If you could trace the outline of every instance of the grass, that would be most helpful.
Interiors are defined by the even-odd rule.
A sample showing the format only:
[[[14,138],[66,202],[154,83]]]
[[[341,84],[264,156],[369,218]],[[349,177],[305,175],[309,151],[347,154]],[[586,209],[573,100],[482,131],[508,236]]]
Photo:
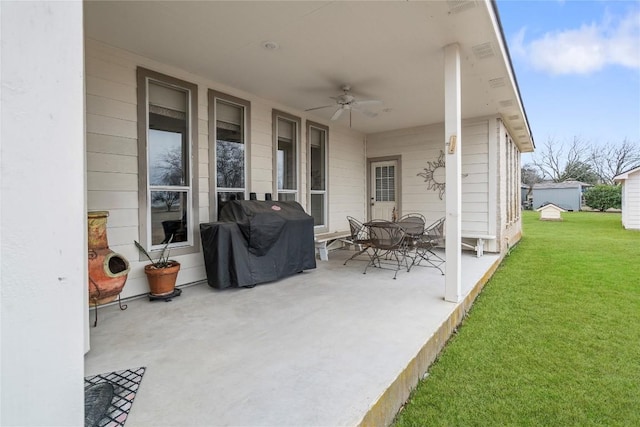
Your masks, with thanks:
[[[468,316],[430,369],[428,377],[420,383],[395,421],[395,426],[630,426],[640,424],[640,233],[622,229],[620,214],[600,213],[564,213],[564,222],[541,222],[536,212],[523,212],[523,239],[504,261],[477,299]]]

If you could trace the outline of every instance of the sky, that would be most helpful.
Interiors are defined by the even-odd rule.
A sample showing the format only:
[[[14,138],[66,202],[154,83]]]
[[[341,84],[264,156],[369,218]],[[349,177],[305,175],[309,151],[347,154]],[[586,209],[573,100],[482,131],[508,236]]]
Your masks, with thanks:
[[[536,146],[540,149],[548,139],[558,143],[570,143],[574,137],[593,145],[618,144],[625,140],[640,145],[640,1],[518,0],[498,0],[498,9],[527,116]],[[531,155],[524,155],[523,164],[530,161]]]

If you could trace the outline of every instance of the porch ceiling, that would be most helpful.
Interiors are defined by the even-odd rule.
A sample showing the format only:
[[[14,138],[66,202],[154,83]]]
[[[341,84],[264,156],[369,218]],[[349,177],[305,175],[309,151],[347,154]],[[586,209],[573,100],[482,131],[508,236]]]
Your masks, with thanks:
[[[379,114],[372,119],[354,111],[352,128],[367,134],[440,122],[444,121],[443,47],[454,42],[460,44],[462,79],[462,118],[500,114],[522,151],[532,151],[533,142],[492,2],[462,1],[373,2],[145,2],[85,2],[85,30],[87,37],[160,61],[297,110],[335,103],[328,97],[339,95],[342,84],[350,84],[357,99],[381,99],[383,104],[369,109]],[[335,109],[328,108],[311,112],[317,121],[328,122]],[[263,46],[266,41],[276,42],[280,48],[271,51]],[[348,115],[344,114],[337,122],[348,126]]]

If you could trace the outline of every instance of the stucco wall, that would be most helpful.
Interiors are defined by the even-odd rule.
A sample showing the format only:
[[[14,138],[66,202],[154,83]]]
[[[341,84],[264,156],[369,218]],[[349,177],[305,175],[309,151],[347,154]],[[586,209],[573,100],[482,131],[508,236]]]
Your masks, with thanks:
[[[199,219],[200,223],[209,221],[209,181],[208,88],[251,101],[250,170],[249,191],[258,193],[260,199],[264,193],[273,192],[272,109],[277,109],[302,118],[300,161],[301,175],[301,204],[307,209],[306,150],[305,119],[317,120],[301,111],[297,111],[174,67],[109,46],[91,39],[86,39],[87,145],[88,210],[108,210],[110,214],[108,221],[108,236],[110,247],[130,260],[132,268],[122,296],[127,297],[148,292],[143,270],[144,262],[138,262],[139,254],[132,241],[138,238],[138,191],[136,67],[140,66],[184,80],[198,85],[198,147]],[[365,171],[364,135],[329,122],[329,230],[348,230],[346,216],[364,217],[365,201]],[[178,279],[178,285],[205,279],[202,253],[174,257],[183,264]]]
[[[0,313],[1,319],[0,426],[76,426],[84,424],[83,356],[84,352],[83,331],[86,324],[86,274],[87,260],[84,172],[83,69],[83,22],[81,2],[0,2],[2,58],[1,71],[0,201]]]

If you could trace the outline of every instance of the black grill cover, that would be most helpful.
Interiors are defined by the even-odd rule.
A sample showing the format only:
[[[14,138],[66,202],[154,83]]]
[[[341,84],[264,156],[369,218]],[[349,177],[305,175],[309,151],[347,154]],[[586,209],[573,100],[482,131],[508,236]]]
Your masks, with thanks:
[[[220,219],[225,222],[201,224],[200,229],[208,281],[209,285],[216,288],[225,288],[231,286],[249,286],[274,280],[316,267],[314,241],[313,218],[305,213],[301,206],[296,202],[283,202],[248,200],[246,201],[230,201],[221,210]]]

